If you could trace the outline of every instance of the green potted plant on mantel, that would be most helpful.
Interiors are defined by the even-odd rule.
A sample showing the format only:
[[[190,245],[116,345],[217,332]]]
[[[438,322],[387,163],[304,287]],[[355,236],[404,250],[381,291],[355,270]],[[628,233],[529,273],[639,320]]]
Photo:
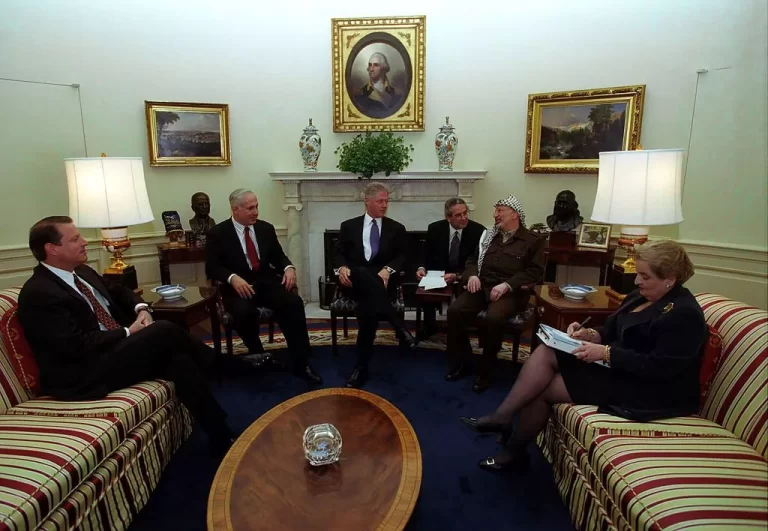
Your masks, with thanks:
[[[392,132],[382,132],[375,135],[367,131],[364,135],[357,135],[352,141],[343,143],[333,152],[339,155],[337,168],[342,171],[346,171],[357,174],[359,179],[370,179],[375,174],[381,172],[388,176],[393,172],[399,172],[405,169],[412,161],[411,154],[414,150],[413,145],[406,146],[403,137],[395,137]]]

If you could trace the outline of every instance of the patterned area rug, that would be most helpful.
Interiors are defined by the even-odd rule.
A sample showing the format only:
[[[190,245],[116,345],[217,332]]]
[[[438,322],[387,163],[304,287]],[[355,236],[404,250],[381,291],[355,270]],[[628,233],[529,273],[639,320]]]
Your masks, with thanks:
[[[316,321],[308,320],[308,328],[311,346],[331,346],[331,330],[328,322],[323,320]],[[275,330],[274,343],[269,343],[266,327],[262,327],[261,339],[265,352],[285,348],[285,338],[277,326]],[[354,346],[357,338],[357,332],[354,320],[349,322],[348,337],[344,337],[342,327],[340,322],[337,333],[339,346]],[[398,341],[393,330],[382,327],[377,332],[375,345],[390,346],[398,346]],[[439,332],[427,340],[420,342],[420,347],[429,349],[446,350],[446,333]],[[518,363],[524,363],[530,355],[529,343],[524,336],[519,347]],[[505,341],[498,355],[498,359],[512,360],[512,345],[511,341]],[[247,350],[239,336],[233,335],[233,341],[234,355],[247,355]],[[477,337],[473,336],[470,339],[474,354],[481,355],[481,350],[478,345]],[[226,345],[222,337],[222,348],[226,350]],[[212,346],[212,341],[208,339],[207,343]]]

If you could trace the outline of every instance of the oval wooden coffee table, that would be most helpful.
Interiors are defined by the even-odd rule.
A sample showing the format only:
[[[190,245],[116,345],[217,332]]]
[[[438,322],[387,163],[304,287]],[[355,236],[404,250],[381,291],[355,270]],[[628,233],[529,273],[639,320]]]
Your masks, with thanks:
[[[299,395],[277,406],[260,417],[238,438],[218,469],[209,495],[207,519],[208,530],[288,529],[305,530],[402,530],[408,521],[419,495],[422,475],[421,452],[415,432],[405,416],[389,402],[373,394],[361,390],[332,388]],[[325,467],[310,467],[303,453],[302,436],[307,426],[328,422],[339,428],[343,442],[341,461]]]

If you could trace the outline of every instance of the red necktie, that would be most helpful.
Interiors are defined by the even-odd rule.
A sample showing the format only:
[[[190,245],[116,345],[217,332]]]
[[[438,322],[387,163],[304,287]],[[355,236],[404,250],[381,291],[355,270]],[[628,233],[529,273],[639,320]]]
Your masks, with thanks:
[[[99,322],[108,330],[113,330],[121,328],[121,327],[103,306],[98,301],[89,287],[79,279],[77,275],[73,275],[75,284],[78,289],[88,300],[90,302]]]
[[[260,268],[260,260],[253,240],[250,235],[250,227],[246,225],[244,234],[246,251],[249,260],[251,264],[251,269],[254,271],[258,271]]]

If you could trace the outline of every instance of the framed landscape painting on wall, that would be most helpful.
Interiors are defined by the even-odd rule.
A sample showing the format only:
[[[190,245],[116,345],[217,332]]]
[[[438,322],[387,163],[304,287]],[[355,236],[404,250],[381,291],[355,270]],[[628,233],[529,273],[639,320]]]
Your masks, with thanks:
[[[610,151],[635,150],[639,144],[645,89],[644,85],[575,91],[532,94],[528,96],[528,111],[526,141],[525,173],[598,173],[598,152]]]
[[[145,101],[145,108],[148,134],[150,166],[223,166],[231,164],[231,158],[229,137],[228,104],[164,102]]]
[[[334,132],[383,131],[424,131],[425,16],[359,19],[332,19],[332,65],[334,108]]]

